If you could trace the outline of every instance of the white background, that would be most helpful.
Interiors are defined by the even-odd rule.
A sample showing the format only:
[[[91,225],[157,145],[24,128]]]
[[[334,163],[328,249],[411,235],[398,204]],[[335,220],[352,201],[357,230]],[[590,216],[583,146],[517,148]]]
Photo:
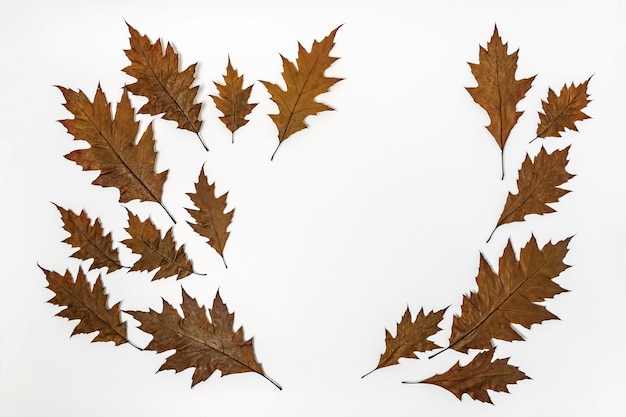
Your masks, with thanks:
[[[231,2],[201,1],[16,2],[1,14],[0,186],[3,271],[0,280],[0,415],[5,416],[173,416],[189,412],[196,416],[438,416],[619,415],[625,391],[623,349],[626,246],[624,242],[624,98],[625,10],[620,1],[445,1],[439,2],[243,1]],[[159,170],[170,169],[163,200],[177,219],[188,220],[189,197],[201,167],[236,211],[225,253],[230,268],[181,220],[174,232],[205,276],[149,281],[153,274],[116,272],[103,278],[112,303],[120,301],[123,309],[161,309],[161,298],[180,304],[182,287],[203,304],[210,306],[217,288],[249,338],[253,336],[257,355],[268,375],[284,386],[283,392],[255,373],[219,377],[219,372],[190,390],[192,370],[156,372],[166,356],[110,343],[89,343],[94,334],[69,337],[76,323],[54,316],[61,308],[45,302],[53,296],[38,265],[60,272],[78,270],[55,204],[99,218],[117,240],[125,239],[126,216],[115,189],[90,185],[97,172],[85,172],[62,156],[79,146],[57,120],[71,118],[55,85],[84,90],[91,99],[99,82],[110,101],[119,102],[123,85],[134,81],[120,70],[129,64],[123,52],[129,45],[125,20],[154,41],[158,38],[173,42],[185,66],[197,62],[207,154],[193,134],[175,129],[174,122],[154,121]],[[534,233],[540,245],[574,235],[566,262],[572,266],[557,281],[571,291],[545,303],[561,319],[524,329],[525,342],[499,343],[497,352],[533,378],[510,386],[511,394],[492,394],[495,406],[455,396],[437,386],[400,384],[443,372],[459,359],[465,364],[470,357],[449,351],[432,360],[405,360],[360,379],[376,365],[384,347],[384,328],[393,329],[407,305],[415,315],[422,306],[428,311],[451,305],[436,341],[445,345],[453,313],[459,312],[462,295],[473,289],[481,251],[494,266],[510,237],[518,250]],[[311,127],[282,144],[273,163],[268,160],[277,143],[276,130],[268,115],[276,109],[261,83],[254,84],[252,100],[259,103],[233,143],[208,95],[216,92],[212,81],[221,81],[228,55],[248,84],[260,79],[282,83],[280,53],[293,61],[299,40],[306,48],[341,24],[333,54],[341,58],[327,74],[346,78],[320,99],[337,110],[306,119]],[[500,150],[485,128],[489,118],[463,88],[476,85],[466,62],[477,62],[479,45],[486,45],[496,24],[510,51],[520,48],[518,79],[539,74],[518,108],[525,111],[511,135],[505,152],[506,178],[500,181]],[[558,212],[503,227],[486,243],[527,152],[534,156],[544,144],[550,151],[570,145],[570,193],[554,206]],[[582,82],[593,74],[589,89],[593,101],[585,111],[592,117],[559,139],[528,141],[534,137],[540,107],[549,87]],[[135,203],[126,206],[167,229],[171,223],[157,204]],[[133,341],[144,346],[151,338],[136,329],[137,323],[126,315]],[[136,258],[123,248],[123,259]]]

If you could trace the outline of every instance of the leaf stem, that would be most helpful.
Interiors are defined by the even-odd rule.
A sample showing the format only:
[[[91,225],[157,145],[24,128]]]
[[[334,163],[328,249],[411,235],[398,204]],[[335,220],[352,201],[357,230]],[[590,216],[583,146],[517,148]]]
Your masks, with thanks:
[[[279,143],[271,157],[270,160],[273,161],[273,159],[280,146],[281,142],[279,142]]]
[[[487,240],[486,239],[486,243],[490,243],[489,242],[496,230],[498,226],[499,225],[496,225],[490,234]]]
[[[161,201],[157,201],[164,210],[173,222],[175,224],[177,223],[174,217],[173,216]]]
[[[504,149],[502,149],[501,152],[501,180],[505,179],[504,178]]]
[[[378,369],[379,368],[376,368],[368,372],[361,377],[362,379],[369,375]]]
[[[536,137],[529,142],[529,143],[533,143],[535,140],[539,138],[539,136],[536,136]]]
[[[280,390],[284,389],[282,387],[282,386],[275,381],[267,375],[265,374],[261,374],[263,377],[269,381]]]
[[[196,134],[200,140],[202,145],[207,152],[209,151],[209,149],[205,142],[201,136],[199,132],[195,131]]]

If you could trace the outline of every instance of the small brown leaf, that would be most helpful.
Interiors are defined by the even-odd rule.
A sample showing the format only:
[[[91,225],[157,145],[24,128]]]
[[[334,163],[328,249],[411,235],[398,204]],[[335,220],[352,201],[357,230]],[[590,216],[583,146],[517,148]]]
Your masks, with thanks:
[[[150,271],[159,268],[152,280],[166,278],[176,274],[177,279],[181,279],[193,273],[193,267],[182,246],[177,249],[173,237],[171,227],[162,239],[160,232],[154,224],[149,218],[142,222],[135,214],[129,213],[129,225],[126,230],[132,237],[121,242],[127,246],[135,253],[140,254],[141,258],[132,266],[131,271]]]
[[[491,362],[494,353],[493,349],[480,353],[469,363],[465,366],[461,366],[459,361],[451,368],[443,374],[437,375],[420,382],[437,385],[451,392],[460,400],[464,393],[468,394],[471,398],[482,402],[493,403],[487,390],[499,392],[508,392],[507,384],[514,384],[518,381],[530,378],[517,367],[508,363],[509,358],[503,359],[497,359]]]
[[[113,248],[113,241],[110,233],[105,235],[103,229],[100,219],[96,218],[93,222],[84,211],[84,210],[78,215],[55,204],[61,215],[64,225],[64,229],[71,235],[62,241],[78,249],[71,257],[84,260],[94,259],[89,269],[96,269],[106,267],[111,272],[121,268],[118,251]]]
[[[249,114],[257,104],[253,103],[248,103],[253,85],[251,85],[244,89],[243,86],[243,75],[239,76],[237,70],[232,67],[231,62],[229,57],[224,80],[224,84],[214,83],[220,95],[210,95],[219,111],[224,115],[219,118],[232,133],[233,143],[234,141],[234,131],[248,123],[248,120],[244,118]]]
[[[197,208],[186,208],[196,222],[190,225],[195,232],[208,239],[209,245],[215,249],[222,258],[226,267],[226,263],[224,257],[224,248],[229,235],[228,228],[232,220],[234,213],[234,209],[225,213],[227,202],[227,192],[218,198],[215,193],[215,183],[209,184],[206,175],[201,170],[195,189],[195,193],[187,193]]]
[[[572,83],[570,86],[564,85],[559,96],[551,89],[549,89],[547,101],[542,101],[543,113],[539,113],[540,122],[537,128],[537,137],[543,138],[550,137],[561,137],[560,133],[565,131],[566,128],[571,130],[578,131],[575,122],[584,120],[590,117],[582,111],[590,102],[587,92],[587,87],[591,77],[583,83],[576,86]]]
[[[48,288],[56,294],[47,302],[64,307],[56,316],[68,318],[70,320],[80,320],[71,334],[87,334],[98,331],[92,342],[103,342],[112,341],[117,345],[128,342],[127,337],[126,323],[120,320],[119,302],[110,308],[107,307],[108,299],[100,278],[97,279],[92,290],[84,274],[80,268],[75,282],[72,276],[68,271],[63,275],[41,268],[45,274],[48,282]]]
[[[138,80],[127,86],[128,90],[134,94],[147,97],[149,101],[138,111],[142,113],[156,115],[164,113],[163,118],[177,122],[179,128],[196,133],[207,151],[208,149],[199,134],[202,123],[199,119],[202,103],[195,103],[199,86],[192,86],[195,80],[196,63],[179,72],[179,58],[171,44],[165,43],[165,53],[160,40],[152,44],[147,36],[143,36],[131,26],[127,24],[130,34],[130,49],[125,51],[126,55],[132,64],[122,70]]]
[[[280,387],[265,375],[262,366],[255,358],[253,339],[245,340],[242,327],[234,331],[234,313],[229,313],[218,292],[215,298],[210,312],[211,322],[209,321],[204,307],[200,307],[196,300],[190,297],[183,289],[182,294],[183,299],[182,306],[184,317],[181,317],[173,306],[163,300],[163,310],[160,314],[153,310],[148,312],[134,311],[128,313],[141,322],[140,329],[154,337],[145,349],[159,353],[170,350],[175,350],[174,354],[168,357],[158,371],[170,369],[178,372],[190,368],[195,368],[192,379],[192,386],[209,378],[215,371],[220,370],[222,375],[250,372],[256,372]]]
[[[270,115],[278,130],[279,144],[273,154],[272,160],[281,143],[293,134],[309,126],[305,122],[305,118],[310,115],[315,115],[322,111],[335,110],[329,106],[314,100],[318,95],[328,92],[331,87],[343,78],[326,77],[324,73],[338,58],[329,55],[334,45],[334,38],[341,25],[320,42],[314,41],[310,52],[306,51],[302,45],[298,43],[298,51],[297,66],[281,55],[283,63],[283,76],[287,89],[284,90],[276,84],[265,81],[261,81],[267,89],[271,95],[271,99],[277,104],[279,113]]]

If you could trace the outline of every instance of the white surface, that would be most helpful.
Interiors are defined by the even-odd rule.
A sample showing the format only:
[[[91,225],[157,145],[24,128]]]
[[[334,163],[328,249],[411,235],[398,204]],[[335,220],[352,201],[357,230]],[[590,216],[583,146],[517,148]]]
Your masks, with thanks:
[[[581,415],[614,416],[624,409],[623,302],[625,289],[624,148],[624,7],[620,1],[480,1],[416,2],[176,1],[42,2],[16,2],[0,18],[2,100],[0,106],[0,212],[3,268],[0,291],[0,415],[8,416],[190,416],[378,416],[382,415],[477,416]],[[99,81],[110,101],[118,102],[123,84],[134,81],[120,70],[127,65],[128,32],[124,20],[151,38],[172,41],[186,66],[197,61],[204,122],[202,133],[212,151],[204,153],[196,136],[174,129],[172,122],[155,121],[159,168],[171,170],[163,199],[177,218],[187,219],[188,196],[202,166],[236,211],[225,253],[230,268],[182,222],[175,229],[177,238],[185,242],[197,268],[209,275],[149,282],[152,275],[115,273],[103,279],[113,302],[122,301],[123,309],[161,309],[160,296],[179,304],[181,285],[203,304],[210,305],[217,287],[248,338],[254,336],[256,352],[268,375],[284,386],[281,392],[256,373],[211,378],[190,390],[192,370],[156,372],[166,356],[108,343],[89,343],[93,335],[69,336],[76,323],[54,316],[60,309],[46,302],[52,295],[37,264],[61,272],[79,267],[64,239],[60,215],[50,202],[100,218],[117,239],[124,239],[125,216],[116,191],[90,185],[97,173],[85,172],[62,156],[78,146],[57,120],[71,118],[55,85],[84,90],[91,99]],[[462,295],[473,289],[480,251],[495,265],[510,236],[518,250],[535,233],[541,245],[574,235],[566,261],[573,266],[557,280],[570,291],[546,303],[560,318],[525,331],[527,342],[499,343],[497,356],[507,356],[532,378],[509,387],[512,394],[492,394],[496,407],[465,398],[461,401],[437,386],[400,384],[442,372],[463,356],[451,351],[432,360],[408,360],[360,379],[375,366],[384,348],[384,328],[394,329],[408,303],[413,313],[452,305],[436,341],[445,344],[453,312],[459,311]],[[264,87],[256,82],[252,99],[259,103],[246,126],[236,133],[234,146],[209,96],[225,70],[228,53],[248,84],[259,79],[281,81],[280,54],[295,60],[298,40],[307,48],[342,23],[333,53],[341,58],[327,74],[346,78],[320,99],[338,110],[307,119],[310,128],[285,141],[273,162],[268,161],[277,143],[275,128],[267,114],[276,111]],[[476,85],[466,62],[478,62],[478,47],[489,41],[495,22],[510,51],[520,48],[518,78],[539,74],[519,108],[526,111],[513,131],[506,149],[506,179],[500,182],[499,149],[484,127],[489,119],[463,88]],[[543,142],[550,150],[571,144],[569,171],[577,175],[566,186],[573,191],[554,206],[559,212],[499,228],[490,244],[485,244],[527,151],[534,156]],[[541,99],[565,83],[585,81],[591,74],[589,120],[578,124],[580,132],[527,145],[534,136]],[[162,227],[170,227],[163,211],[154,204],[132,204],[128,207],[152,218]],[[144,345],[150,340],[130,321],[132,339]]]

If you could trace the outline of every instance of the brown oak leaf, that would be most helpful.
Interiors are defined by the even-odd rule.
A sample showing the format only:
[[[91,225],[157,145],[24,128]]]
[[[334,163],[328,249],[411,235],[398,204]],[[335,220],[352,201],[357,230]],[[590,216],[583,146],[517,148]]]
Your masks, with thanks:
[[[553,90],[549,89],[547,101],[542,101],[543,113],[539,113],[540,121],[537,128],[537,138],[556,137],[561,137],[560,133],[565,131],[566,128],[571,130],[578,131],[575,122],[584,120],[590,117],[582,111],[590,102],[587,92],[587,87],[591,77],[584,82],[578,85],[571,84],[570,86],[564,85],[561,90],[560,95],[557,96]]]
[[[530,88],[535,76],[528,78],[517,80],[514,75],[517,69],[518,50],[509,55],[507,51],[507,44],[503,44],[496,26],[491,39],[487,44],[487,48],[480,47],[478,64],[469,63],[472,72],[477,82],[477,86],[465,88],[474,100],[478,104],[488,113],[491,122],[487,128],[500,147],[502,155],[502,161],[504,160],[503,153],[505,145],[511,131],[523,112],[517,111],[515,106],[523,99]],[[504,167],[502,167],[502,174],[504,177]]]
[[[66,271],[64,275],[40,267],[46,276],[48,283],[48,288],[56,294],[48,302],[65,308],[55,315],[72,320],[80,320],[71,334],[87,334],[98,331],[92,342],[103,342],[112,341],[117,345],[128,342],[126,322],[121,322],[119,303],[107,308],[108,297],[99,276],[91,289],[83,271],[79,269],[75,282],[70,272]]]
[[[219,118],[231,132],[231,137],[234,144],[234,132],[239,128],[247,124],[248,120],[245,118],[253,109],[258,104],[248,103],[253,85],[243,88],[243,75],[239,76],[237,70],[232,67],[231,62],[229,57],[224,80],[224,84],[214,83],[220,95],[210,95],[219,111],[224,115]]]
[[[122,267],[120,263],[118,252],[113,246],[113,241],[110,233],[105,235],[103,229],[100,219],[91,220],[84,210],[78,215],[55,204],[61,215],[64,225],[64,229],[71,235],[62,241],[78,249],[71,257],[84,260],[94,259],[89,269],[96,269],[106,267],[112,272]]]
[[[279,113],[270,115],[278,130],[279,143],[271,158],[273,158],[281,144],[293,134],[309,126],[305,122],[306,117],[324,111],[335,110],[329,106],[314,100],[318,95],[328,92],[331,86],[343,79],[341,78],[327,77],[323,74],[338,58],[329,55],[334,45],[334,38],[340,26],[339,26],[320,42],[314,41],[310,53],[298,42],[298,57],[295,64],[281,55],[283,66],[282,76],[288,89],[284,90],[276,84],[266,81],[261,81],[267,89],[271,95],[271,99],[277,104]]]
[[[165,278],[176,275],[177,279],[181,279],[195,272],[194,272],[192,263],[188,258],[182,246],[177,249],[173,236],[171,227],[167,232],[164,237],[161,237],[161,233],[149,218],[142,222],[137,216],[129,212],[129,225],[126,230],[132,237],[121,242],[128,246],[133,252],[141,255],[140,259],[132,266],[131,271],[150,271],[159,268],[152,280]]]
[[[224,248],[229,235],[228,228],[232,220],[234,213],[234,209],[225,213],[227,202],[227,193],[217,198],[215,192],[215,183],[209,184],[206,175],[201,171],[195,186],[195,193],[187,193],[197,208],[186,208],[196,222],[191,224],[194,231],[200,235],[207,238],[209,245],[215,249],[222,258],[225,266],[227,267],[224,256]]]
[[[66,155],[67,159],[71,160],[82,166],[83,170],[99,170],[100,174],[92,183],[106,187],[115,187],[119,189],[121,203],[136,200],[158,202],[173,220],[172,216],[161,201],[163,186],[168,174],[167,170],[157,174],[155,170],[156,152],[154,148],[155,143],[151,124],[147,127],[138,143],[135,142],[139,127],[126,90],[123,92],[121,100],[116,109],[115,118],[112,117],[110,106],[100,86],[98,87],[92,104],[82,91],[77,92],[63,87],[59,87],[67,102],[63,105],[74,115],[74,119],[60,121],[76,140],[83,140],[89,143],[90,147],[73,151]]]
[[[569,193],[571,191],[558,187],[575,176],[566,171],[569,146],[562,150],[556,150],[549,154],[543,147],[533,162],[528,155],[522,165],[518,175],[517,186],[518,190],[517,194],[509,193],[504,207],[495,229],[504,224],[524,220],[525,216],[532,214],[538,215],[556,212],[548,204],[558,202],[561,197]]]
[[[190,368],[195,368],[192,379],[192,387],[210,377],[215,371],[220,370],[222,376],[239,373],[252,372],[258,373],[280,388],[281,387],[264,374],[262,366],[256,359],[253,344],[253,338],[245,341],[242,327],[234,331],[234,313],[229,313],[218,292],[209,313],[211,321],[207,317],[205,308],[200,306],[197,301],[189,296],[183,288],[182,293],[182,310],[184,317],[181,317],[175,308],[164,300],[162,313],[151,310],[147,312],[135,311],[127,312],[141,323],[139,329],[154,336],[146,348],[159,353],[170,350],[176,351],[166,359],[159,371],[171,369],[177,372]]]
[[[477,282],[478,290],[463,299],[461,315],[453,318],[452,330],[449,347],[465,353],[470,349],[488,349],[492,347],[492,338],[506,341],[523,340],[522,336],[510,325],[514,323],[529,329],[532,324],[539,324],[546,320],[559,318],[538,303],[566,291],[553,280],[569,267],[563,261],[568,251],[568,247],[571,237],[554,244],[548,242],[540,251],[534,236],[522,250],[517,261],[510,240],[500,260],[497,274],[495,273],[481,254]]]
[[[437,385],[451,392],[460,400],[463,394],[467,394],[473,399],[484,402],[493,403],[487,390],[499,392],[508,392],[507,384],[514,384],[518,381],[530,378],[517,367],[508,363],[509,358],[492,360],[494,352],[493,349],[480,353],[469,363],[465,366],[461,366],[459,362],[443,374],[437,375],[420,382]]]
[[[130,34],[130,49],[125,51],[126,55],[132,64],[122,70],[138,80],[126,87],[131,93],[149,98],[148,102],[139,109],[139,113],[155,115],[164,113],[163,118],[177,122],[179,128],[194,132],[199,138],[206,151],[208,148],[199,133],[202,123],[199,119],[202,103],[194,103],[199,87],[191,85],[195,82],[196,63],[191,65],[179,73],[179,58],[171,44],[165,42],[165,53],[160,39],[152,44],[148,37],[140,35],[131,25],[127,24]]]

